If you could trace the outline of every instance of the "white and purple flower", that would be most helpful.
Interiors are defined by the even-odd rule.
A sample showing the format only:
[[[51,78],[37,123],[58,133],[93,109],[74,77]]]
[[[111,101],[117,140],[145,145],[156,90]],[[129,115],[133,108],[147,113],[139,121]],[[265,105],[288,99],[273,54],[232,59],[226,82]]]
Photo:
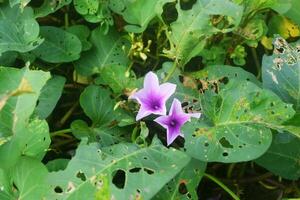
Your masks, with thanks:
[[[148,72],[145,77],[144,82],[144,88],[138,91],[129,97],[129,99],[134,99],[140,104],[140,108],[136,117],[137,121],[151,114],[162,115],[154,120],[156,122],[166,129],[167,129],[167,145],[169,145],[179,136],[183,136],[181,132],[181,127],[188,121],[190,121],[191,117],[200,118],[201,114],[199,113],[185,113],[182,108],[180,101],[178,99],[174,98],[168,115],[166,115],[166,102],[175,91],[176,89],[176,85],[171,83],[164,83],[159,86],[159,81],[157,75],[152,72]]]
[[[164,83],[160,85],[159,86],[159,81],[157,75],[152,72],[148,72],[145,77],[144,82],[144,88],[138,91],[129,97],[129,99],[134,99],[141,105],[138,113],[135,120],[139,120],[151,114],[161,115],[165,115],[166,113],[166,102],[170,96],[174,93],[176,89],[176,85],[171,83]]]
[[[186,122],[191,120],[190,119],[191,117],[200,118],[201,114],[199,113],[185,113],[182,109],[182,108],[181,104],[179,100],[175,98],[172,103],[169,114],[165,116],[161,116],[155,119],[154,121],[158,123],[167,130],[167,145],[170,145],[178,136],[182,136],[183,138],[183,134],[181,132],[181,128]]]

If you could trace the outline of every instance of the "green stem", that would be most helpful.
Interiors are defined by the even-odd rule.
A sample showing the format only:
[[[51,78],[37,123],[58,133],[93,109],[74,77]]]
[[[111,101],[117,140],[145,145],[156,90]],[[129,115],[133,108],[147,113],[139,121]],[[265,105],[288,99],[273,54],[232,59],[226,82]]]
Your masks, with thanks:
[[[74,103],[73,105],[62,118],[59,122],[60,127],[62,127],[64,124],[72,114],[76,108],[79,104],[79,102]]]
[[[167,82],[171,77],[176,70],[177,66],[177,59],[176,59],[173,64],[173,65],[170,70],[169,70],[167,75],[164,79],[163,82]]]
[[[65,28],[69,27],[69,15],[68,14],[69,8],[70,7],[66,6],[66,10],[67,10],[64,15],[65,27]]]
[[[211,180],[221,187],[223,189],[235,200],[240,200],[240,198],[232,191],[225,185],[215,177],[206,173],[204,173],[204,177],[205,177]]]
[[[73,131],[70,129],[64,129],[62,130],[61,130],[53,132],[50,133],[51,137],[62,135],[66,134],[64,133],[69,133]]]
[[[251,48],[252,55],[254,59],[255,64],[257,71],[257,76],[256,76],[259,80],[261,76],[261,68],[259,60],[257,55],[256,50],[255,48]]]

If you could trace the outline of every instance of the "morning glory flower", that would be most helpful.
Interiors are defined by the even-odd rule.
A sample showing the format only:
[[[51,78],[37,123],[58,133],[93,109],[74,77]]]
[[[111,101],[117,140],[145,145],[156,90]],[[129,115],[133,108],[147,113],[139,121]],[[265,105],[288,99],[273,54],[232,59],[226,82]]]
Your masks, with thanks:
[[[178,136],[182,136],[183,138],[183,134],[181,132],[181,126],[185,124],[186,122],[191,120],[190,119],[191,117],[200,118],[201,114],[199,113],[185,113],[182,109],[180,101],[178,99],[174,98],[170,110],[169,115],[165,116],[161,116],[155,119],[154,121],[158,123],[167,130],[167,145],[170,145]]]
[[[148,72],[145,77],[144,82],[144,88],[138,91],[129,97],[129,99],[134,99],[141,105],[135,120],[139,120],[151,114],[162,115],[166,115],[166,102],[170,96],[174,93],[176,89],[176,85],[171,83],[164,83],[160,85],[159,86],[159,81],[157,76],[156,74],[152,72]]]

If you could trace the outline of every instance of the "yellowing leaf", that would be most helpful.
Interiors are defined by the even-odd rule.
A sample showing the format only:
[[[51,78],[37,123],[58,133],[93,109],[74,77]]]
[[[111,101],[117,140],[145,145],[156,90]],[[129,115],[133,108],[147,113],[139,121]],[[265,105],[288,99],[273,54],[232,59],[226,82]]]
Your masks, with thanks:
[[[278,34],[279,34],[285,39],[289,38],[290,37],[296,37],[300,36],[300,30],[298,25],[296,24],[291,20],[283,16],[279,15],[276,15],[272,17],[269,23],[269,35]]]
[[[272,40],[273,39],[266,36],[263,36],[261,40],[261,43],[266,49],[271,50],[273,49]]]

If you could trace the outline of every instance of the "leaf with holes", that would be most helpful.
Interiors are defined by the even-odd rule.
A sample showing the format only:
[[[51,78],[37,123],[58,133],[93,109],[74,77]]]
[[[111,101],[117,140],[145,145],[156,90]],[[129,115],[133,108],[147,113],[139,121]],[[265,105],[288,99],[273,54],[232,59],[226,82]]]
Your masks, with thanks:
[[[251,82],[245,81],[238,81],[230,80],[224,88],[217,94],[210,89],[201,95],[199,101],[202,108],[203,117],[199,120],[194,120],[184,126],[185,146],[187,153],[196,158],[204,161],[235,162],[247,161],[257,158],[265,152],[271,144],[272,136],[270,128],[276,128],[285,121],[292,117],[295,113],[291,104],[287,104],[281,101],[281,99],[271,92],[260,88]]]
[[[2,104],[0,111],[0,138],[4,136],[10,136],[19,132],[25,127],[28,122],[29,118],[33,112],[39,95],[42,88],[50,77],[50,73],[36,70],[30,70],[27,68],[20,69],[4,67],[0,67],[0,104]]]
[[[42,5],[40,7],[36,8],[35,9],[35,17],[39,18],[40,17],[44,17],[52,13],[53,13],[61,8],[66,5],[70,4],[73,1],[71,0],[44,0]]]
[[[154,144],[146,148],[140,148],[133,144],[128,144],[124,143],[105,148],[99,149],[97,144],[93,143],[86,145],[84,140],[77,149],[75,157],[70,161],[66,170],[52,173],[50,173],[49,182],[51,187],[48,197],[50,199],[75,199],[83,195],[88,199],[100,198],[105,193],[107,197],[117,199],[129,199],[134,196],[145,199],[149,199],[155,195],[161,188],[165,184],[169,181],[189,162],[190,158],[183,153],[174,149],[168,149],[160,144]],[[106,185],[105,189],[101,186]]]
[[[115,67],[120,65],[127,66],[129,62],[126,53],[123,49],[128,49],[128,41],[123,38],[119,33],[112,29],[106,34],[103,32],[102,28],[99,27],[92,31],[91,36],[91,42],[93,46],[89,51],[83,52],[80,59],[75,62],[75,68],[77,72],[83,75],[88,76],[96,73],[100,73],[104,67]]]
[[[159,16],[159,18],[163,11],[163,6],[168,2],[172,2],[175,0],[155,0],[151,1],[147,0],[125,0],[121,1],[117,0],[111,0],[109,5],[112,10],[117,13],[123,16],[124,20],[130,24],[125,26],[125,30],[129,32],[140,33],[144,31],[147,27],[150,21],[156,17],[154,16]]]
[[[297,48],[293,45],[288,44],[283,38],[279,37],[275,39],[274,44],[275,47],[273,55],[269,56],[264,55],[262,63],[262,72],[263,86],[271,90],[281,97],[285,102],[294,104],[295,109],[300,112],[300,55]]]
[[[74,0],[74,6],[77,12],[83,16],[88,22],[95,23],[100,22],[102,27],[106,30],[104,32],[108,31],[109,25],[113,25],[113,20],[110,9],[109,8],[109,1],[103,1],[99,2],[99,0]]]
[[[9,51],[27,52],[34,49],[44,41],[39,37],[39,26],[37,22],[34,18],[32,9],[28,7],[24,8],[23,13],[17,5],[12,8],[7,4],[0,4],[0,14],[1,12],[0,19],[0,54]]]
[[[116,117],[113,114],[114,103],[116,102],[110,98],[111,93],[106,89],[101,88],[100,86],[90,85],[83,91],[80,97],[80,104],[83,109],[85,113],[93,122],[93,127],[106,126],[110,124]]]
[[[177,20],[171,24],[171,31],[168,37],[172,48],[165,52],[168,57],[173,58],[179,61],[180,66],[184,66],[190,59],[198,55],[203,49],[206,43],[207,38],[218,32],[223,32],[223,33],[231,31],[238,26],[241,20],[243,9],[243,7],[233,3],[232,1],[226,0],[198,0],[193,6],[191,10],[182,10],[180,7],[180,3],[177,3],[176,8],[177,8],[178,16]],[[216,23],[214,23],[214,17],[216,18],[221,15],[224,18],[221,21],[215,18]],[[223,26],[220,24],[226,24]]]
[[[51,113],[55,107],[62,93],[64,85],[66,80],[64,77],[60,76],[54,76],[49,80],[47,81],[46,85],[42,88],[41,93],[38,100],[38,104],[36,108],[35,109],[35,114],[41,119],[46,119]]]
[[[259,86],[261,85],[261,84],[254,75],[249,72],[246,71],[239,67],[235,67],[227,65],[214,65],[206,67],[203,70],[191,73],[190,75],[194,78],[199,79],[206,81],[220,81],[226,83],[230,80],[233,79],[241,81],[250,81],[254,83]]]
[[[300,143],[300,139],[286,133],[280,133],[276,134],[271,146],[266,153],[255,161],[256,163],[270,171],[275,174],[284,178],[294,180],[298,180],[300,177],[300,149],[299,147]]]
[[[33,54],[37,56],[39,58],[47,62],[54,63],[66,62],[70,62],[78,59],[80,55],[81,49],[82,48],[80,40],[78,39],[76,35],[70,33],[59,28],[50,26],[42,26],[41,29],[41,35],[45,40],[40,46],[33,51]]]
[[[196,199],[198,198],[197,193],[197,188],[199,183],[202,178],[206,168],[206,163],[200,161],[195,159],[191,159],[191,160],[182,170],[179,174],[163,187],[163,188],[155,197],[156,200],[172,200],[183,199],[181,200],[187,199],[185,200],[192,199]]]

